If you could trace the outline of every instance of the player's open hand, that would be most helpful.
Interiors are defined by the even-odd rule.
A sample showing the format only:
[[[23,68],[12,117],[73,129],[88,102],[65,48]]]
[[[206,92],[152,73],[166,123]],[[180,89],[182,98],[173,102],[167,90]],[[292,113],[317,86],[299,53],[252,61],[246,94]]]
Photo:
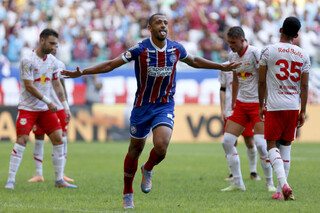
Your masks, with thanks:
[[[76,78],[81,76],[82,74],[82,73],[79,68],[78,66],[76,70],[77,71],[72,71],[64,70],[60,73],[65,76],[63,77],[65,78]]]
[[[232,71],[237,68],[243,63],[239,62],[237,63],[233,62],[232,63],[224,64],[222,64],[222,67],[221,71]]]
[[[305,117],[306,119],[305,113],[301,112],[300,112],[298,116],[297,127],[299,128],[303,126],[305,121]]]

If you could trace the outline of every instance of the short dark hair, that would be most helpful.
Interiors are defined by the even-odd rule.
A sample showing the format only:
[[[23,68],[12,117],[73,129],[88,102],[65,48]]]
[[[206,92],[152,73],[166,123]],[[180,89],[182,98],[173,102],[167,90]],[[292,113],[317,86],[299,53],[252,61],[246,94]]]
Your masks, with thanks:
[[[151,16],[148,20],[148,24],[151,25],[154,18],[154,17],[159,15],[160,16],[166,16],[162,13],[156,13],[152,15]]]
[[[245,34],[243,30],[240,26],[233,26],[235,27],[231,27],[228,31],[227,35],[228,37],[237,38],[241,38],[245,39]]]
[[[49,36],[53,36],[57,38],[59,37],[59,35],[55,30],[48,28],[44,29],[40,34],[40,38],[48,38]]]
[[[299,19],[293,16],[290,16],[285,19],[282,26],[282,33],[290,37],[295,37],[298,33],[301,27],[301,23],[300,23]]]

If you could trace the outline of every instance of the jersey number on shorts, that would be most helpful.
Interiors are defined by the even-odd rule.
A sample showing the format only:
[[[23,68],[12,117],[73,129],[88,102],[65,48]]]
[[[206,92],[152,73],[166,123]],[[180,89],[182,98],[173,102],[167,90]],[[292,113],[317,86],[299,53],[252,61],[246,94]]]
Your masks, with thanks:
[[[289,77],[290,76],[290,79],[295,82],[298,82],[301,78],[301,70],[296,67],[302,67],[303,63],[298,62],[294,61],[291,62],[290,71],[290,73],[289,73],[288,69],[289,67],[289,63],[288,61],[284,59],[281,59],[276,62],[276,65],[281,65],[281,64],[285,67],[281,67],[280,70],[280,71],[284,73],[284,75],[276,74],[276,76],[279,80],[284,81],[282,80],[287,80]],[[292,73],[292,74],[297,73],[298,73],[298,77],[296,77],[292,75],[289,74]]]

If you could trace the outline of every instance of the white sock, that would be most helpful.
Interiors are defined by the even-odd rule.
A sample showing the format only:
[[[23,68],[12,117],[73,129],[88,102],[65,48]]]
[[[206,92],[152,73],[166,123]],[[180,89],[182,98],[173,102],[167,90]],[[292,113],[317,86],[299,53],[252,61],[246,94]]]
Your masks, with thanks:
[[[25,147],[16,143],[15,144],[11,153],[10,161],[9,166],[9,170],[8,181],[15,181],[15,177],[18,169],[20,165],[23,155],[23,153],[25,149]]]
[[[286,184],[287,184],[286,176],[285,174],[283,162],[279,151],[277,148],[271,148],[268,153],[270,160],[270,162],[273,168],[278,180],[280,184],[280,187],[283,188],[283,185]]]
[[[255,145],[254,146],[253,148],[249,148],[247,149],[247,153],[249,161],[250,167],[250,171],[251,173],[254,172],[256,173],[257,172],[256,167],[257,169],[257,149]]]
[[[291,145],[289,146],[280,145],[280,154],[283,161],[285,173],[286,174],[286,178],[288,178],[288,176],[290,168],[290,161],[291,157],[290,159],[291,153]]]
[[[63,167],[64,161],[64,146],[62,143],[61,145],[57,145],[53,146],[52,151],[52,161],[54,166],[55,174],[55,180],[57,181],[62,179],[63,177],[64,165]]]
[[[63,163],[64,168],[65,168],[67,157],[67,136],[63,136],[62,138],[64,147],[64,165]]]
[[[273,181],[272,176],[273,178],[272,169],[272,168],[269,161],[268,156],[267,146],[266,141],[263,134],[255,134],[254,136],[254,140],[256,144],[260,157],[260,163],[264,173],[266,180],[266,185],[269,186],[273,185]]]
[[[244,185],[241,172],[240,163],[240,159],[238,153],[234,153],[236,154],[231,154],[227,155],[227,160],[229,167],[230,165],[231,172],[233,176],[234,180],[234,184],[237,186],[242,186]]]
[[[234,145],[237,139],[237,137],[229,133],[225,133],[224,136],[222,143],[224,150],[226,154],[227,161],[232,174],[234,178],[234,182],[237,186],[241,186],[244,185],[242,178],[241,170],[240,165],[240,159],[235,146]]]
[[[34,162],[36,170],[36,175],[41,176],[43,176],[43,162],[44,144],[44,140],[41,140],[35,139],[33,156],[34,158]]]

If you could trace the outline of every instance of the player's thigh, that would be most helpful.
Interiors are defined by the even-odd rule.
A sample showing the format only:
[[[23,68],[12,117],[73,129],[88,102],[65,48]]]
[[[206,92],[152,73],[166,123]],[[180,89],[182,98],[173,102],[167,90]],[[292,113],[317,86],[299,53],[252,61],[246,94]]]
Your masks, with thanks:
[[[229,133],[238,137],[239,137],[244,130],[246,128],[240,124],[239,124],[232,120],[228,119],[226,125],[225,133]]]
[[[264,134],[264,122],[260,121],[261,122],[256,122],[254,125],[254,134]]]
[[[24,146],[25,146],[28,140],[28,136],[34,125],[36,121],[39,116],[38,112],[28,111],[22,110],[18,110],[18,113],[16,121],[16,125],[17,143]]]
[[[37,122],[42,130],[48,135],[49,135],[55,131],[60,129],[61,131],[61,127],[56,113],[53,113],[48,110],[49,111],[46,111],[42,112],[41,116],[38,118]]]

